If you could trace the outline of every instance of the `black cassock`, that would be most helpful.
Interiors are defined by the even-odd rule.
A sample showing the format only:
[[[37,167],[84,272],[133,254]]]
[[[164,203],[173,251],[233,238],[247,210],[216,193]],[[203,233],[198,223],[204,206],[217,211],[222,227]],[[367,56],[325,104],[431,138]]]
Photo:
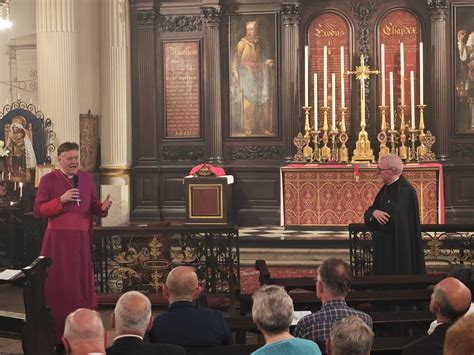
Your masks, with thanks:
[[[411,185],[405,177],[401,176],[398,180],[390,185],[384,185],[377,195],[372,206],[365,212],[364,219],[366,225],[373,231],[374,249],[374,273],[379,275],[412,274],[422,274],[426,273],[421,237],[419,210],[418,201],[415,189]],[[377,209],[390,213],[390,218],[388,223],[384,225],[379,224],[372,214]]]

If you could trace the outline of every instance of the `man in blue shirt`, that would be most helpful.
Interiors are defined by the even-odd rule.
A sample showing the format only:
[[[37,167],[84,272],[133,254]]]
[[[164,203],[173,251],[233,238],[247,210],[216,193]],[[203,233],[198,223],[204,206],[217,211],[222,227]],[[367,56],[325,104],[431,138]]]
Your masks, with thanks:
[[[194,302],[198,297],[201,290],[199,284],[197,275],[191,267],[179,266],[170,271],[163,289],[163,294],[168,300],[170,304],[168,312],[156,316],[152,327],[149,333],[150,342],[174,344],[189,347],[220,345],[227,345],[232,343],[231,333],[229,328],[220,311],[198,308]]]
[[[356,310],[347,306],[345,299],[351,287],[351,272],[348,264],[341,259],[331,258],[322,263],[318,270],[318,274],[316,288],[316,295],[321,300],[322,304],[321,310],[312,314],[303,317],[297,324],[294,331],[294,336],[319,342],[324,342],[329,335],[333,323],[341,319],[351,315],[358,316],[372,329],[372,318],[367,314]]]

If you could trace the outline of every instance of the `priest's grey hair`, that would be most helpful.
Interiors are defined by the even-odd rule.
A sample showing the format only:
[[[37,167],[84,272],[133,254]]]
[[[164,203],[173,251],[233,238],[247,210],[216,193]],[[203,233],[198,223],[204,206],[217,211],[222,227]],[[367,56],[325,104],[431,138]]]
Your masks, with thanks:
[[[149,299],[141,293],[136,291],[129,291],[121,296],[117,302],[114,312],[115,322],[115,326],[118,332],[128,332],[134,334],[142,335],[146,332],[151,316],[151,304]]]

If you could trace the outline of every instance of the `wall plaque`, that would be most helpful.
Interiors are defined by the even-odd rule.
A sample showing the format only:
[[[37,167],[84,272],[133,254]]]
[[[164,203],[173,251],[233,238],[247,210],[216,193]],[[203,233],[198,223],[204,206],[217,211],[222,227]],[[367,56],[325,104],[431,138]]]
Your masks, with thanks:
[[[166,138],[195,138],[201,136],[200,127],[200,51],[199,41],[188,41],[186,42],[167,42],[163,44],[164,50],[164,75],[165,97],[165,115],[166,113],[165,126]]]
[[[347,20],[338,14],[332,12],[330,13],[324,13],[314,19],[311,23],[308,29],[309,61],[309,105],[313,107],[311,124],[312,128],[314,124],[314,73],[317,73],[318,109],[318,127],[321,128],[323,124],[323,112],[322,108],[324,103],[323,98],[323,54],[324,46],[328,47],[327,74],[328,105],[330,108],[332,104],[331,89],[331,77],[332,73],[336,73],[336,114],[337,120],[340,120],[341,95],[342,82],[341,77],[341,47],[344,47],[344,71],[352,70],[350,66],[350,46],[352,35]],[[347,109],[345,116],[347,130],[350,130],[350,87],[351,79],[348,75],[344,75],[344,91],[345,95],[344,102]],[[329,125],[331,125],[331,109],[328,111]]]
[[[385,100],[387,107],[389,104],[389,73],[393,71],[394,83],[394,104],[397,108],[401,102],[400,43],[404,44],[404,80],[405,118],[407,123],[409,122],[411,106],[410,101],[411,96],[410,87],[410,71],[414,71],[415,93],[415,105],[419,105],[419,65],[418,61],[419,55],[419,44],[422,39],[421,26],[418,20],[414,14],[406,10],[395,10],[385,15],[380,22],[378,30],[379,35],[378,48],[379,58],[381,58],[381,44],[384,44],[385,50]],[[399,127],[400,123],[398,120],[394,126]],[[416,115],[418,115],[418,110],[415,109]],[[380,74],[378,80],[382,80]],[[381,97],[381,91],[378,96]],[[376,68],[380,70],[383,68]]]

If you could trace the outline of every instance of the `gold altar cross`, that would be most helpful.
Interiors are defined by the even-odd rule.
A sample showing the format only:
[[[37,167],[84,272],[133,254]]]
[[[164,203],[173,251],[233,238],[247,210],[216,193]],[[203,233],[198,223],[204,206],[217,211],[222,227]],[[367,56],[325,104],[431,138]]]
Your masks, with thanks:
[[[361,54],[360,59],[360,66],[356,66],[356,71],[347,71],[346,74],[356,74],[356,79],[360,81],[361,111],[361,120],[360,124],[361,130],[359,133],[357,142],[356,143],[356,148],[353,153],[352,163],[363,162],[375,162],[375,158],[372,150],[370,147],[371,144],[366,131],[365,132],[366,124],[365,113],[366,109],[365,92],[365,80],[370,78],[370,74],[377,74],[381,73],[377,70],[370,70],[369,66],[364,64],[365,58],[363,54]]]

